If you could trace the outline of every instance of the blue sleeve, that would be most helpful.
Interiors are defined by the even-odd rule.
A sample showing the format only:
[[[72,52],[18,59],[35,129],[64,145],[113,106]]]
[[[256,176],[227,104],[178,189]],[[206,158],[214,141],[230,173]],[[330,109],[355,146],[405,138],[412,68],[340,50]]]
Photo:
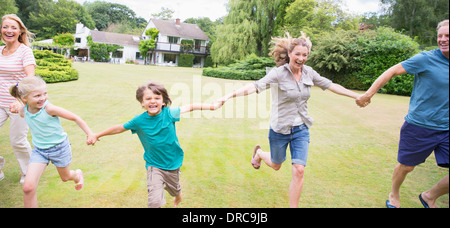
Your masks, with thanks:
[[[169,108],[169,112],[173,122],[177,122],[180,121],[181,110],[180,107],[174,107],[172,108],[173,107]]]
[[[423,52],[422,52],[405,61],[404,60],[401,64],[407,72],[407,73],[411,75],[415,75],[422,72],[427,69],[428,61],[428,56]]]

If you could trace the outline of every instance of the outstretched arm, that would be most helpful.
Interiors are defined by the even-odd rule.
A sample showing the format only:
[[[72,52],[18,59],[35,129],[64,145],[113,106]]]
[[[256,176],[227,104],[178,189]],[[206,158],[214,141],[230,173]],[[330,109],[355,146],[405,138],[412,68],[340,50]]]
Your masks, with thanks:
[[[90,145],[95,145],[96,142],[101,140],[99,140],[99,139],[104,136],[119,134],[124,132],[127,131],[123,126],[124,125],[115,125],[99,133],[93,135],[93,137],[89,138],[88,139],[87,144]]]
[[[344,87],[338,84],[333,83],[328,89],[329,90],[339,95],[341,95],[356,99],[357,98],[361,95],[357,93],[347,89]]]
[[[194,111],[195,110],[215,110],[219,108],[224,104],[220,102],[215,102],[212,104],[206,104],[196,103],[180,107],[180,112],[181,114]]]
[[[256,88],[255,84],[251,83],[252,84],[249,84],[223,97],[217,101],[216,102],[224,104],[226,101],[232,98],[243,96],[246,96],[254,93],[257,92],[257,88]]]
[[[357,105],[361,107],[366,107],[371,102],[371,98],[383,87],[394,77],[400,75],[407,73],[403,66],[399,63],[386,71],[375,81],[366,93],[358,97],[356,101]]]
[[[62,118],[76,122],[77,124],[88,136],[89,137],[93,135],[93,133],[87,124],[82,118],[71,112],[67,110],[57,106],[51,104],[47,104],[46,109],[47,113],[52,116],[58,116]]]

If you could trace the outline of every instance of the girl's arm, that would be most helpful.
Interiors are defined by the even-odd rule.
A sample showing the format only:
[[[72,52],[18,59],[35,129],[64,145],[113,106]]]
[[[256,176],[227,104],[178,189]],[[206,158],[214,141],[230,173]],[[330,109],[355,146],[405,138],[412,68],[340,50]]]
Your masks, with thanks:
[[[85,121],[78,116],[71,112],[60,107],[50,104],[48,104],[45,109],[46,109],[47,113],[52,116],[58,116],[62,118],[76,122],[78,125],[88,136],[89,137],[93,135],[93,133]]]

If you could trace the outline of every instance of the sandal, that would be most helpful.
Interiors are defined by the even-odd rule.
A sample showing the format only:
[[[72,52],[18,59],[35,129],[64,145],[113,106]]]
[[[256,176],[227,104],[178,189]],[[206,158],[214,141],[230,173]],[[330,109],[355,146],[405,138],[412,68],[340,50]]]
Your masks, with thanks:
[[[252,157],[251,163],[254,169],[259,169],[261,167],[261,163],[256,162],[255,157],[257,153],[258,150],[262,148],[258,145],[256,146],[255,146]]]
[[[75,189],[78,191],[82,189],[84,184],[84,179],[82,171],[79,169],[75,171],[77,174],[79,178],[79,182],[75,184]]]

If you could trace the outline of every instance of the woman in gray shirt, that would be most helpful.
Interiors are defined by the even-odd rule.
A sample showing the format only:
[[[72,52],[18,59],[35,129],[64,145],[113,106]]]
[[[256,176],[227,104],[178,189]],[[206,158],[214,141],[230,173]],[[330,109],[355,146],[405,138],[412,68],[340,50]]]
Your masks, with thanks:
[[[313,123],[313,119],[308,115],[307,102],[311,94],[311,88],[314,84],[324,90],[327,89],[337,94],[347,96],[356,99],[359,95],[321,76],[310,67],[305,65],[311,50],[312,44],[303,32],[300,38],[292,38],[288,35],[284,38],[274,38],[273,41],[275,45],[271,54],[275,59],[277,67],[271,71],[268,75],[256,82],[246,86],[221,99],[223,103],[232,98],[261,92],[271,87],[272,101],[272,111],[270,123],[269,142],[270,140],[270,152],[264,152],[259,145],[254,148],[252,159],[252,164],[255,169],[259,169],[261,165],[261,160],[275,170],[279,170],[282,164],[286,159],[286,151],[288,144],[290,146],[292,161],[292,178],[289,191],[290,207],[298,207],[299,201],[303,186],[303,179],[307,158],[309,146],[309,129]]]

